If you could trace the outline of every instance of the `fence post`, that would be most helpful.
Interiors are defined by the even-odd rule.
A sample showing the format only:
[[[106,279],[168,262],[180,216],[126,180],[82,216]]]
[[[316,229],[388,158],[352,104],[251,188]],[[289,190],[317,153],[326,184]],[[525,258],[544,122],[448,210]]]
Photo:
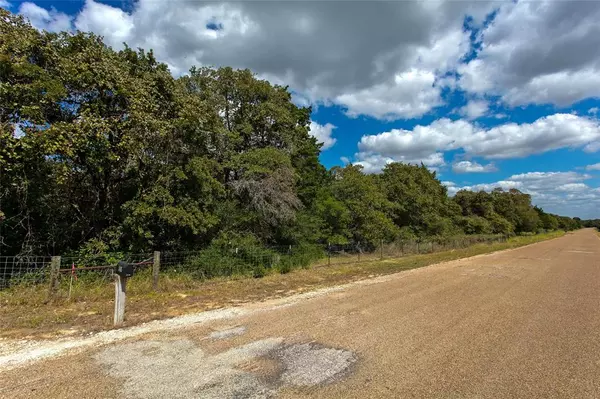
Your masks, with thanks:
[[[416,242],[417,246],[416,244],[417,254],[421,253],[420,252],[419,247],[419,241]]]
[[[52,299],[55,295],[58,289],[58,283],[59,271],[61,263],[61,256],[52,256],[51,261],[50,267],[49,284],[49,299]]]
[[[123,324],[124,318],[125,309],[126,293],[126,286],[127,278],[118,274],[114,274],[115,282],[115,297],[114,320],[114,325],[119,326]]]
[[[358,250],[358,262],[360,262],[360,256],[361,252],[360,243],[359,241],[357,246]]]
[[[331,245],[332,244],[328,243],[328,251],[327,249],[328,255],[328,266],[332,265],[331,264]]]
[[[380,259],[383,259],[384,255],[383,254],[383,239],[381,239],[380,242]]]
[[[431,241],[431,253],[435,252],[434,251],[434,243],[435,242]]]
[[[160,268],[160,251],[154,251],[153,262],[153,287],[154,291],[157,291],[158,289],[159,274]]]

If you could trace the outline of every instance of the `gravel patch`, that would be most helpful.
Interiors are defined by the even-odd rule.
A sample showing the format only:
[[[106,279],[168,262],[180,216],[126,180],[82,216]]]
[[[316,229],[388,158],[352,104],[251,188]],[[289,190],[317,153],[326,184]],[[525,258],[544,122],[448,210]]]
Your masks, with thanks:
[[[246,331],[246,327],[242,326],[238,326],[240,327],[236,327],[212,332],[209,336],[210,339],[218,340],[222,340],[237,336],[239,336],[245,333]]]
[[[313,386],[325,383],[330,383],[344,376],[349,369],[357,360],[353,352],[346,350],[323,347],[324,346],[314,343],[307,343],[288,346],[279,352],[279,356],[284,365],[285,371],[281,377],[283,382],[290,385],[301,386]]]
[[[229,308],[182,316],[170,319],[154,321],[134,327],[104,331],[84,337],[46,341],[17,341],[17,343],[3,343],[0,355],[0,371],[12,369],[41,359],[59,356],[73,350],[113,343],[125,339],[139,336],[143,334],[173,329],[183,328],[215,320],[229,319],[250,313],[242,308]]]
[[[257,398],[271,398],[274,394],[274,389],[264,384],[253,374],[234,367],[253,358],[266,355],[280,346],[283,340],[279,338],[269,338],[244,345],[213,356],[208,355],[191,341],[187,340],[167,341],[141,341],[117,345],[103,350],[95,356],[95,360],[107,368],[109,375],[116,378],[125,379],[122,393],[124,397],[157,399],[162,398]]]
[[[106,348],[94,356],[95,360],[105,368],[111,377],[124,380],[121,393],[124,397],[157,399],[162,398],[270,398],[276,395],[279,388],[286,385],[307,387],[334,382],[346,374],[352,364],[356,362],[356,356],[350,351],[325,347],[316,343],[284,345],[282,338],[267,338],[230,349],[214,355],[208,355],[192,341],[186,339],[169,341],[140,341],[115,345]],[[271,359],[278,365],[274,372],[267,362],[260,360]]]

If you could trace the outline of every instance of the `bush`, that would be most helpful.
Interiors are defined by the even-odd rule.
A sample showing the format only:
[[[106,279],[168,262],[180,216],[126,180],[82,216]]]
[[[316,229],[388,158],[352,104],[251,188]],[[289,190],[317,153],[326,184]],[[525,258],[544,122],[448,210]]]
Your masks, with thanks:
[[[475,216],[469,216],[467,217],[463,217],[461,221],[462,227],[465,233],[470,235],[473,234],[488,234],[492,233],[492,226],[490,222],[483,217]]]

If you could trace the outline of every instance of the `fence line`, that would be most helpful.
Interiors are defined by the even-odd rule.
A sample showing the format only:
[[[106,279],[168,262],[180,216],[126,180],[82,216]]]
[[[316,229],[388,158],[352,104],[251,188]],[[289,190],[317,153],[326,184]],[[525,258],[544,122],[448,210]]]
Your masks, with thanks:
[[[444,239],[433,239],[425,241],[403,240],[386,243],[382,241],[377,245],[364,245],[359,242],[343,244],[312,245],[265,247],[211,247],[198,251],[141,253],[137,254],[117,253],[97,255],[52,257],[48,256],[0,256],[0,290],[14,286],[25,285],[48,284],[51,296],[60,291],[65,292],[67,288],[70,292],[74,285],[83,289],[102,289],[113,280],[113,274],[118,261],[132,262],[136,274],[148,273],[148,277],[152,279],[152,289],[157,290],[159,276],[164,273],[175,274],[184,274],[196,279],[203,279],[240,274],[261,277],[273,269],[285,274],[294,268],[358,263],[463,248],[479,243],[489,243],[505,241],[507,237],[496,235],[494,236],[469,236]]]

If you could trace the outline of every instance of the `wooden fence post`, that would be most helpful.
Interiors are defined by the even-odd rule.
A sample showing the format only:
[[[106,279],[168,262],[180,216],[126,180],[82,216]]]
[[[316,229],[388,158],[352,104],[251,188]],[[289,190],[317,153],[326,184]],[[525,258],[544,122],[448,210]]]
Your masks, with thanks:
[[[125,307],[126,297],[126,287],[127,277],[122,276],[118,274],[114,274],[115,282],[115,297],[114,320],[114,325],[119,326],[123,324],[124,320]]]
[[[52,256],[51,261],[50,267],[49,284],[49,299],[52,299],[55,295],[58,289],[59,282],[58,280],[60,271],[59,271],[61,263],[61,256]]]
[[[153,287],[154,291],[158,291],[158,285],[160,266],[160,251],[154,251],[153,264]]]
[[[383,259],[384,255],[383,243],[383,239],[381,239],[380,242],[380,259]]]

